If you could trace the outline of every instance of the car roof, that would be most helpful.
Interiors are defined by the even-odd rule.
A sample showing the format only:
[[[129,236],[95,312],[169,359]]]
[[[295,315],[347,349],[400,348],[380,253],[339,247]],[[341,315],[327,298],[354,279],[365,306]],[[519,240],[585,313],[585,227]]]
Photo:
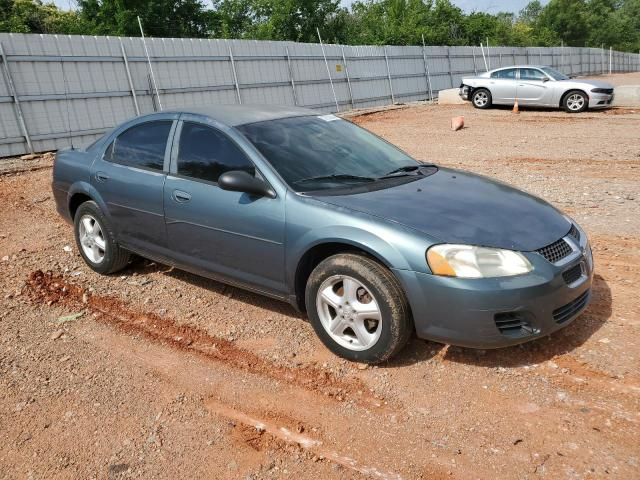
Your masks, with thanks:
[[[186,107],[162,112],[165,113],[178,113],[200,115],[208,117],[214,120],[229,126],[234,126],[284,118],[303,116],[318,115],[318,112],[308,109],[290,106],[274,105],[245,105],[231,104],[227,105],[222,104],[203,107]]]
[[[536,69],[545,68],[551,68],[545,65],[536,65],[530,64],[528,65],[514,65],[502,67],[491,70],[489,71],[491,72],[503,70],[507,69],[522,68],[538,68]]]

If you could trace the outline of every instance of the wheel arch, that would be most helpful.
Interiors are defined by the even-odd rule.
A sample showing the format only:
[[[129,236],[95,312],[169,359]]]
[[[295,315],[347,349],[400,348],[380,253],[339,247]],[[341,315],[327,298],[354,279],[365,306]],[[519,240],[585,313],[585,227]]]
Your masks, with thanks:
[[[342,253],[351,253],[360,254],[376,261],[393,272],[391,263],[377,251],[366,245],[351,241],[350,240],[330,240],[315,244],[307,249],[300,257],[296,265],[293,281],[295,305],[300,311],[306,311],[305,298],[305,294],[307,281],[311,273],[318,264],[327,258],[334,255]]]
[[[565,99],[570,93],[575,92],[579,92],[585,95],[588,106],[589,101],[589,97],[588,93],[584,90],[580,88],[571,88],[566,91],[561,95],[559,104],[559,108],[563,108]]]
[[[109,212],[105,203],[97,190],[90,184],[86,182],[77,182],[71,186],[68,192],[67,199],[67,206],[71,220],[73,221],[76,211],[81,204],[87,201],[94,201],[99,207],[105,216],[110,219]]]

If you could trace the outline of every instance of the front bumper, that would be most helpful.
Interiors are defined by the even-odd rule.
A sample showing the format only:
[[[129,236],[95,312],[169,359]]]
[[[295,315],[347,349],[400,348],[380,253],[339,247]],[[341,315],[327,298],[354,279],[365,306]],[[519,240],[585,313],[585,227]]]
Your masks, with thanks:
[[[469,100],[469,96],[471,89],[469,86],[465,85],[461,85],[459,89],[459,95],[464,101]]]
[[[439,342],[474,348],[495,348],[515,345],[548,335],[570,324],[587,306],[591,298],[591,288],[593,277],[593,262],[584,235],[584,245],[576,246],[576,251],[558,265],[552,264],[536,252],[524,253],[535,268],[531,273],[518,276],[487,279],[465,279],[445,277],[404,270],[395,270],[396,274],[405,288],[412,311],[418,337]],[[581,269],[579,277],[572,277],[569,285],[565,277],[573,267]]]
[[[602,94],[590,92],[589,95],[589,109],[605,108],[609,108],[612,104],[615,96],[614,94]]]

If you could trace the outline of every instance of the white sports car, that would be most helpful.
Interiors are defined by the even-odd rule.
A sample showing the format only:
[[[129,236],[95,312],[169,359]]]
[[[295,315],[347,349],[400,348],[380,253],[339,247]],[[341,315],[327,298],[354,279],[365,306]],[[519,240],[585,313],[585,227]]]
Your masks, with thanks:
[[[614,86],[604,81],[571,78],[564,74],[546,66],[524,65],[495,69],[474,77],[463,78],[459,93],[464,100],[470,100],[476,108],[484,109],[489,108],[492,104],[503,105],[512,105],[517,101],[519,105],[527,106],[562,108],[569,113],[578,113],[589,109],[610,107],[614,97]]]

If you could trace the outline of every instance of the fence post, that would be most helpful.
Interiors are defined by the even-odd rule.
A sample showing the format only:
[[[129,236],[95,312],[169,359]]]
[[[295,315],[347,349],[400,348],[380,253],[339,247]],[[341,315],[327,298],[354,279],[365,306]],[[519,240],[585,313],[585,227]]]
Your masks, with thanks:
[[[126,72],[127,77],[135,109],[136,115],[140,115],[140,111],[133,82],[125,49],[121,39],[120,40],[120,44]]]
[[[476,59],[475,46],[472,46],[472,51],[474,67],[474,75],[478,76],[477,64]],[[423,44],[424,46],[424,43]]]
[[[231,44],[228,43],[228,47],[230,60],[234,81],[238,102],[240,104],[242,104],[242,101],[240,91],[237,74],[235,66],[235,63],[232,50]]]
[[[331,87],[337,112],[340,112],[340,110],[333,82],[329,67],[323,42],[320,33],[319,28],[317,28],[317,32],[320,43],[323,56]]]
[[[294,103],[295,106],[298,106],[298,101],[293,72],[291,62],[289,50],[289,46],[285,46],[286,55],[290,81],[292,88]]]
[[[19,99],[16,91],[14,85],[9,68],[8,61],[1,42],[0,43],[0,55],[3,66],[3,75],[10,95],[12,96],[14,105],[14,110],[16,114],[20,128],[22,132],[28,147],[30,153],[34,154],[35,152],[27,129]]]
[[[612,69],[613,55],[612,47],[610,47],[609,54],[609,75],[613,74],[612,73]]]
[[[350,102],[352,109],[356,109],[355,108],[352,89],[348,68],[348,66],[343,45],[341,45],[341,49],[342,55],[345,71],[348,87],[349,92]]]
[[[452,67],[451,60],[451,47],[447,46],[447,51],[448,69],[449,75],[451,88],[454,88],[453,77]]]
[[[530,48],[526,47],[526,52],[527,64],[530,64],[530,56],[529,49]]]
[[[427,83],[427,92],[430,102],[433,103],[433,95],[431,82],[430,73],[427,60],[426,52],[426,48],[424,40],[424,35],[422,35],[422,42],[423,60],[425,72]],[[475,46],[474,48],[474,70],[475,68]],[[477,70],[476,73],[477,76]]]
[[[395,104],[395,101],[393,89],[392,82],[389,65],[386,46],[383,47],[384,51],[384,55],[386,66],[390,91],[391,96],[392,104]]]
[[[543,63],[542,56],[542,47],[539,47],[539,57],[540,65],[544,64]]]

